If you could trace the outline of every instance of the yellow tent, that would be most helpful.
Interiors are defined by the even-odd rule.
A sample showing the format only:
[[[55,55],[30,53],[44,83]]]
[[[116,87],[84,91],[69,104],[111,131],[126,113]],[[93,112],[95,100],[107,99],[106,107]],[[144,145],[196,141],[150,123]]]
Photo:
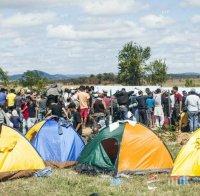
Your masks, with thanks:
[[[200,129],[198,129],[191,137],[189,141],[187,143],[181,150],[178,155],[175,161],[171,176],[187,176],[189,177],[200,176]]]
[[[38,124],[37,122],[34,126],[32,126],[25,136],[30,142],[34,137],[40,130],[45,123],[46,122],[44,119],[42,122],[41,120]]]
[[[25,137],[24,137],[19,133],[13,129],[5,125],[1,125],[0,128],[0,181],[4,180],[17,178],[27,176],[31,176],[35,171],[46,168],[45,167],[44,162],[40,156]]]

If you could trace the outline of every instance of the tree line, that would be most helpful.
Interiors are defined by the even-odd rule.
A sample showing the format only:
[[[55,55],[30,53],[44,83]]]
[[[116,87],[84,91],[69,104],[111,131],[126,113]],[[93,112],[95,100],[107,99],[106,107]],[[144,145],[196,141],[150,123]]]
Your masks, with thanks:
[[[161,59],[155,59],[154,61],[150,61],[151,53],[151,47],[143,47],[133,42],[129,42],[123,46],[123,48],[119,51],[118,58],[118,74],[110,73],[104,73],[96,75],[92,74],[88,76],[76,78],[72,79],[62,80],[63,83],[75,85],[86,84],[92,84],[96,85],[101,84],[107,85],[108,84],[112,84],[135,85],[163,85],[167,80],[169,76],[167,73],[167,66],[165,61]],[[37,71],[26,71],[19,80],[14,82],[25,87],[40,89],[44,89],[47,84],[52,82],[43,76]],[[9,83],[9,77],[7,72],[0,68],[0,80],[6,87]],[[186,85],[188,86],[192,85],[192,81],[186,81]]]

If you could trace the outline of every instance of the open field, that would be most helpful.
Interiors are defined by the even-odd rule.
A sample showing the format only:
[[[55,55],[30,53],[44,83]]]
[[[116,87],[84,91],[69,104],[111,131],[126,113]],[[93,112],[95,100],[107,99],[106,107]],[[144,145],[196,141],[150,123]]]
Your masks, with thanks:
[[[45,178],[35,178],[21,179],[10,181],[0,183],[0,195],[89,195],[93,193],[98,193],[98,195],[150,195],[199,195],[200,190],[200,186],[195,184],[191,185],[184,186],[180,186],[175,183],[170,181],[169,174],[158,174],[157,176],[158,180],[152,184],[158,188],[154,192],[148,189],[147,183],[149,176],[146,175],[142,176],[137,176],[135,175],[128,178],[122,178],[122,183],[118,186],[113,186],[111,182],[112,178],[111,176],[107,175],[90,176],[81,174],[77,174],[71,167],[70,169],[54,170],[52,176]],[[167,144],[170,151],[175,158],[181,147],[178,143],[172,142],[168,142]]]
[[[165,86],[174,87],[172,86],[184,87],[186,82],[186,79],[168,79],[164,85]],[[196,87],[200,87],[200,79],[198,78],[188,78],[188,79],[193,81],[193,83],[195,86]]]

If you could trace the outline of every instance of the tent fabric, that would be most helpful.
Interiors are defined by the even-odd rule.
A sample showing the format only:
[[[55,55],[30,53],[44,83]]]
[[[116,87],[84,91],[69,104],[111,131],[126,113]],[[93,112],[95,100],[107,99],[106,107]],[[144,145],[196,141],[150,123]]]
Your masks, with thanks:
[[[46,122],[44,120],[40,122],[35,124],[33,127],[32,126],[28,132],[27,131],[26,137],[30,142],[34,137],[44,124]]]
[[[31,140],[31,143],[41,156],[47,165],[51,165],[52,166],[61,168],[70,166],[75,164],[81,152],[84,147],[84,143],[80,136],[78,134],[74,129],[70,123],[63,125],[62,126],[56,118],[51,118],[42,123],[38,124],[29,131],[26,136],[27,137]],[[28,136],[33,135],[35,136],[32,138]]]
[[[79,163],[88,165],[93,166],[100,169],[115,171],[115,164],[113,164],[105,150],[102,144],[102,141],[107,140],[105,139],[111,138],[115,139],[118,143],[120,143],[124,128],[124,124],[122,123],[120,123],[118,127],[113,129],[112,126],[108,127],[104,129],[92,140],[87,144],[82,152],[80,157],[78,160]],[[116,125],[114,124],[113,124],[114,126]]]
[[[184,176],[193,177],[200,176],[200,129],[198,129],[198,130],[194,132],[189,140],[185,146],[183,146],[183,147],[179,153],[175,161],[171,176]]]
[[[169,152],[163,143],[151,130],[144,126],[140,124],[135,124],[132,122],[120,122],[117,127],[117,123],[112,124],[108,127],[101,130],[92,141],[88,143],[82,152],[78,160],[79,164],[77,170],[92,170],[92,166],[93,167],[100,170],[109,171],[115,171],[119,173],[124,172],[122,173],[130,172],[128,173],[147,172],[166,172],[171,170],[173,165],[173,161],[171,156]],[[109,138],[117,140],[115,145],[118,145],[118,151],[116,151],[117,148],[108,152],[102,147],[102,142]],[[115,152],[117,158],[114,164],[112,160],[113,156],[113,152]]]
[[[123,137],[119,154],[118,172],[127,171],[140,171],[151,170],[155,171],[164,170],[168,170],[172,168],[173,161],[172,160],[171,156],[161,140],[151,131],[146,127],[140,124],[136,124],[134,127],[130,124],[128,122],[125,126]]]
[[[34,173],[32,172],[34,171],[46,168],[45,167],[45,165],[42,159],[26,138],[23,137],[20,133],[16,131],[12,128],[5,125],[1,125],[0,138],[0,180],[8,179],[12,179],[15,177],[26,176]]]

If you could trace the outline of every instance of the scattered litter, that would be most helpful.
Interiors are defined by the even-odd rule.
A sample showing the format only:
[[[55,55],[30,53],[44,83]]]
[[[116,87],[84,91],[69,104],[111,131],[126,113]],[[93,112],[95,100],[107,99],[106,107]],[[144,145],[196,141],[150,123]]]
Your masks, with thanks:
[[[88,196],[99,196],[99,193],[93,193]]]
[[[153,185],[147,185],[148,189],[148,190],[153,191],[157,189],[157,187],[156,186],[152,184]]]
[[[46,167],[46,168],[42,170],[38,170],[40,171],[34,173],[34,176],[37,177],[47,177],[51,176],[53,171],[52,171],[51,167]]]
[[[68,174],[71,175],[77,175],[79,173],[74,171],[69,171]]]
[[[118,178],[114,177],[116,178],[112,178],[111,181],[111,186],[120,186],[122,184],[122,180],[121,179],[117,177]]]
[[[122,174],[118,174],[118,177],[125,178],[129,179],[131,177],[129,175],[121,173]]]
[[[157,188],[154,183],[159,181],[158,176],[158,175],[153,174],[149,176],[148,179],[147,184],[148,190],[153,191],[156,189],[157,189]]]
[[[184,176],[180,177],[178,180],[178,184],[181,185],[185,185],[189,184],[189,182],[188,177]]]

